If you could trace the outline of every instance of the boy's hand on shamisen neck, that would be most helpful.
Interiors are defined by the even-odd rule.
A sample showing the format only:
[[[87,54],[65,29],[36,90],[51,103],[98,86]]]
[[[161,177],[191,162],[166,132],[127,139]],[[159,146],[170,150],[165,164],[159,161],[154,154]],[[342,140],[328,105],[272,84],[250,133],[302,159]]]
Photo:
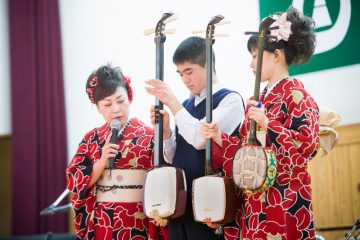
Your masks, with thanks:
[[[150,94],[156,97],[164,104],[168,107],[174,115],[182,108],[182,105],[173,93],[169,86],[167,84],[160,80],[155,79],[151,79],[144,82],[148,85],[144,87],[149,95]]]

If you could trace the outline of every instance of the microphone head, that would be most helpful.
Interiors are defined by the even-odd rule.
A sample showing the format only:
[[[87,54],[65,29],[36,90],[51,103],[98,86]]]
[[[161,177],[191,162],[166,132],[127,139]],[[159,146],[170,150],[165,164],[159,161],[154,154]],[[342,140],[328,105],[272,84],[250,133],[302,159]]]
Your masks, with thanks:
[[[119,120],[115,119],[113,119],[110,124],[111,129],[115,129],[113,128],[117,129],[120,129],[121,124]]]

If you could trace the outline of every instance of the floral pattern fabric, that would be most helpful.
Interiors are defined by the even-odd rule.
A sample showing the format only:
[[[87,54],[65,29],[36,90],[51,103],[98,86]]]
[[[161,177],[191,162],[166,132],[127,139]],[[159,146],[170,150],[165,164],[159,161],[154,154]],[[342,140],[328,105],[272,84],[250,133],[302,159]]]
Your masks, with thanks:
[[[261,95],[260,100],[264,106],[269,119],[266,143],[267,147],[271,147],[277,159],[278,171],[275,184],[267,192],[255,194],[251,196],[241,192],[239,200],[241,206],[237,214],[237,222],[240,229],[224,228],[226,239],[285,239],[289,240],[298,239],[315,239],[315,231],[311,198],[310,177],[307,169],[309,161],[316,155],[319,141],[319,110],[315,101],[304,88],[303,84],[295,79],[283,79],[267,94],[265,88]],[[222,155],[224,163],[224,169],[227,165],[227,174],[231,175],[231,168],[230,164],[235,153],[239,146],[245,145],[250,127],[250,120],[247,115],[248,107],[245,112],[246,116],[244,122],[241,127],[239,137],[230,137],[222,132]]]
[[[75,212],[75,217],[74,219],[77,239],[131,239],[135,240],[148,239],[161,239],[168,234],[165,228],[161,228],[161,232],[145,215],[143,211],[143,206],[141,202],[130,203],[96,202],[96,191],[95,186],[89,186],[93,165],[101,156],[101,150],[105,143],[106,138],[111,130],[108,124],[105,124],[99,128],[96,128],[86,134],[79,146],[77,152],[66,170],[67,182],[67,188],[73,193],[71,201]],[[153,168],[152,156],[153,154],[153,129],[146,126],[136,118],[133,118],[118,143],[119,147],[119,153],[116,158],[115,164],[115,168],[124,169],[149,169]]]

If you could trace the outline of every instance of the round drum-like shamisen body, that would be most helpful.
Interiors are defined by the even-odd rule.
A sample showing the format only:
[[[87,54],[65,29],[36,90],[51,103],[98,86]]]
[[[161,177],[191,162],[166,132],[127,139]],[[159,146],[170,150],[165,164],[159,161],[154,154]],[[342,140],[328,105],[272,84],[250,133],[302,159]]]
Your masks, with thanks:
[[[277,170],[276,158],[271,149],[272,148],[265,148],[261,146],[253,145],[247,145],[238,149],[235,154],[233,160],[233,178],[235,185],[249,194],[252,194],[256,192],[261,192],[265,191],[273,185],[275,181]]]

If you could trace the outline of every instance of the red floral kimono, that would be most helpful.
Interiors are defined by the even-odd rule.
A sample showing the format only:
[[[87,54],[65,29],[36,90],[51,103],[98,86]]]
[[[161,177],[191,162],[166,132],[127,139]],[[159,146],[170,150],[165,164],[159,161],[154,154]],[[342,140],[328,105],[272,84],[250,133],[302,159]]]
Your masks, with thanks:
[[[245,193],[241,194],[241,206],[237,214],[237,222],[240,227],[240,233],[236,233],[234,228],[224,229],[227,239],[282,239],[315,239],[315,229],[313,221],[313,215],[311,198],[310,177],[307,171],[308,162],[316,155],[319,141],[319,110],[315,101],[304,88],[302,83],[295,79],[283,79],[265,96],[267,89],[262,92],[260,99],[266,110],[266,114],[269,119],[266,144],[271,147],[276,156],[278,167],[278,172],[275,184],[267,192],[259,193],[249,196]],[[225,168],[232,169],[229,166],[238,146],[245,145],[250,127],[250,120],[247,115],[248,107],[245,112],[246,116],[240,130],[239,138],[222,134],[222,154]]]
[[[73,194],[71,201],[75,212],[75,223],[77,239],[122,239],[126,240],[131,239],[135,240],[146,239],[162,239],[162,235],[157,236],[157,230],[154,224],[144,215],[142,203],[97,202],[95,186],[89,187],[93,163],[101,157],[101,150],[110,131],[109,124],[105,124],[99,128],[96,128],[86,134],[79,147],[74,157],[66,170],[67,182],[67,187]],[[118,142],[119,146],[119,152],[115,162],[115,167],[122,169],[151,169],[153,166],[152,158],[153,148],[153,130],[145,125],[137,119],[133,118],[123,133],[122,139]],[[165,236],[167,231],[162,227]]]

